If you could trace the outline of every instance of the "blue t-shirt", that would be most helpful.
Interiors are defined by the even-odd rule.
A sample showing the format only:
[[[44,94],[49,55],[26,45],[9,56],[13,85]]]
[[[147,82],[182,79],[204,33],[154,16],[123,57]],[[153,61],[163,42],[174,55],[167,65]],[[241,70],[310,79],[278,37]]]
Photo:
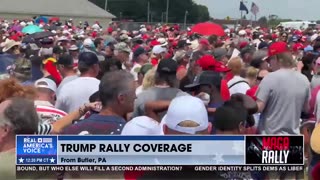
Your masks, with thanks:
[[[126,122],[124,119],[118,116],[104,116],[97,114],[93,114],[88,118],[83,120],[75,124],[71,125],[63,130],[62,134],[79,134],[85,132],[89,134],[97,135],[101,134],[106,135],[117,135],[121,134],[121,132]]]
[[[17,56],[5,53],[4,54],[0,54],[0,74],[3,74],[8,73],[7,67],[8,69],[8,67],[13,65],[15,60],[16,58],[17,60]]]
[[[42,78],[43,76],[43,72],[42,74],[41,68],[34,65],[33,65],[31,69],[32,77],[31,81],[32,80],[33,81],[37,81],[37,80]]]

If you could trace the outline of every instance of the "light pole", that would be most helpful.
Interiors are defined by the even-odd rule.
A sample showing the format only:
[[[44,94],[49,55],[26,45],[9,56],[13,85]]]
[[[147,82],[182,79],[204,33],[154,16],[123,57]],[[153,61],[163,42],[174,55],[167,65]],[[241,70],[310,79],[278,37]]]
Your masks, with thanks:
[[[105,11],[107,11],[108,0],[105,0]]]
[[[186,9],[185,13],[184,22],[184,29],[186,29],[187,19],[188,11]]]
[[[122,18],[122,12],[120,12],[120,16],[119,17],[121,22]]]
[[[148,1],[148,5],[147,16],[147,21],[149,24],[150,20],[150,1]]]
[[[165,12],[162,12],[161,17],[161,24],[163,24],[164,20],[164,16]]]
[[[166,23],[168,23],[168,19],[169,11],[168,13],[169,9],[169,1],[171,0],[167,0],[166,13]]]

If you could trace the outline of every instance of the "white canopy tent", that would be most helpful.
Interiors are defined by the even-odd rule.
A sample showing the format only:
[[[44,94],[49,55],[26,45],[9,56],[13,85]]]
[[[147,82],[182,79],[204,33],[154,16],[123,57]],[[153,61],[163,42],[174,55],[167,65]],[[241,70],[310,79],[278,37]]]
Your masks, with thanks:
[[[92,25],[95,21],[99,21],[103,25],[111,21],[115,16],[101,8],[92,3],[87,0],[0,0],[0,18],[8,20],[19,19],[29,19],[35,16],[40,16],[38,15],[47,16],[55,16],[60,17],[61,20],[67,20],[71,18],[75,21],[88,21]]]

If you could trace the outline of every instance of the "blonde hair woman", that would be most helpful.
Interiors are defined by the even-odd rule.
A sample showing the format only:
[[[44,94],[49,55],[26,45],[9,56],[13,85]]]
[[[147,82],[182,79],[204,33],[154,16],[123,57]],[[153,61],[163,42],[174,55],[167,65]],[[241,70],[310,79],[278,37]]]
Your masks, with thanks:
[[[242,78],[240,75],[244,66],[241,58],[239,57],[235,57],[230,60],[228,64],[228,68],[232,70],[231,71],[234,76],[227,84],[229,89],[230,95],[237,94],[237,93],[246,94],[247,90],[251,89],[250,88],[249,84],[246,79]]]
[[[143,91],[148,89],[152,87],[154,87],[155,83],[155,80],[156,68],[152,68],[154,69],[149,70],[146,74],[144,78],[142,83],[142,87]]]
[[[258,75],[258,69],[255,68],[251,66],[246,70],[246,79],[248,82],[250,87],[252,87],[256,85],[256,79]]]

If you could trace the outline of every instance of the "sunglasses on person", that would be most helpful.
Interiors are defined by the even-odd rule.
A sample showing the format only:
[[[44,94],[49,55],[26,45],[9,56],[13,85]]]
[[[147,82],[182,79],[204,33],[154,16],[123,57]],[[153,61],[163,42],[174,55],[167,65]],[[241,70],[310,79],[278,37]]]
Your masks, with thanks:
[[[262,77],[258,76],[257,79],[258,81],[262,81],[264,77]]]

